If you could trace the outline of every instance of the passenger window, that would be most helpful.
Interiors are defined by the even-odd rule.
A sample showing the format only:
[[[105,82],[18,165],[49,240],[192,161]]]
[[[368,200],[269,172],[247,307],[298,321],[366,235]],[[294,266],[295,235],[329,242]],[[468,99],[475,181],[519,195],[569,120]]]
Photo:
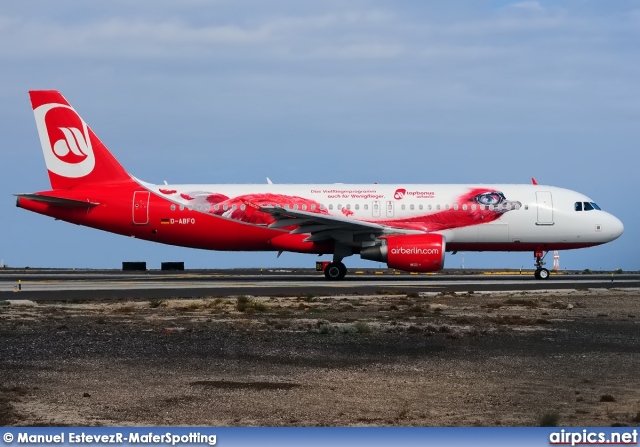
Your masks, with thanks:
[[[475,211],[476,209],[476,205],[474,204],[471,205],[471,210]]]
[[[445,210],[449,210],[450,206],[451,205],[447,204],[445,206]]]
[[[313,203],[311,206],[311,211],[315,211],[316,207],[315,203],[314,205]]]
[[[458,209],[458,204],[454,204],[453,209],[457,211]]]
[[[436,209],[439,210],[441,209],[441,207],[439,203],[437,206],[436,204]]]
[[[377,211],[378,209],[378,205],[376,202],[374,205],[374,210]]]
[[[368,204],[365,204],[363,208],[364,210],[368,210]]]
[[[329,210],[333,210],[333,204],[330,204],[329,206]]]
[[[295,204],[293,209],[296,210],[298,210],[298,204]]]
[[[337,210],[342,210],[342,208],[343,208],[341,204],[338,204],[337,206]]]
[[[356,204],[355,206],[355,210],[359,210],[359,204]]]
[[[423,210],[423,206],[421,203],[419,206],[419,210]]]
[[[587,211],[594,210],[594,208],[589,202],[585,202],[583,203],[584,207],[584,211]]]
[[[215,206],[214,204],[214,211],[218,211],[219,207],[220,206],[216,204]]]
[[[414,210],[414,206],[412,203],[410,206],[410,210]]]
[[[303,211],[306,211],[307,207],[306,203],[305,205],[304,203],[301,208],[302,208]]]
[[[485,205],[484,204],[480,204],[480,210],[485,210]]]
[[[488,207],[489,210],[492,211],[494,210],[494,205],[490,204]]]
[[[320,210],[324,210],[325,208],[325,207],[322,203],[320,206]]]
[[[225,204],[223,207],[223,210],[226,211],[228,210],[228,205]]]
[[[528,210],[529,206],[528,208],[528,205],[525,205],[524,209],[527,210]]]
[[[576,202],[574,205],[574,210],[577,211],[582,211],[582,202]]]
[[[236,210],[237,206],[238,205],[234,204],[232,206],[232,210]]]
[[[428,210],[432,210],[432,206],[430,203],[428,206]]]
[[[244,211],[245,211],[246,207],[246,205],[242,204],[240,207],[241,210]]]
[[[405,210],[405,206],[403,203],[401,206],[402,211],[403,210]]]
[[[346,205],[347,210],[350,210],[351,209],[351,205],[349,204]]]

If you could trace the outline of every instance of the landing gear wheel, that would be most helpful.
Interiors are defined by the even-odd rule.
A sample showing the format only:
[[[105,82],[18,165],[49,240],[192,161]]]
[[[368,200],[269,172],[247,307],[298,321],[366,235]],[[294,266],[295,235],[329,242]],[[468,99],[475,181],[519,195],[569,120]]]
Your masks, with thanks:
[[[540,268],[535,271],[535,278],[541,280],[545,280],[549,278],[550,274],[548,270],[544,268]]]
[[[548,253],[548,249],[544,254],[542,249],[539,249],[534,252],[536,270],[534,275],[536,279],[540,280],[544,280],[548,279],[549,275],[549,271],[545,268],[541,267],[545,264],[544,259]]]
[[[330,280],[339,280],[345,277],[347,270],[346,266],[341,262],[332,262],[327,265],[324,271],[325,277]]]
[[[341,262],[337,264],[339,265],[340,273],[339,279],[343,279],[346,275],[347,273],[347,269],[345,265]]]

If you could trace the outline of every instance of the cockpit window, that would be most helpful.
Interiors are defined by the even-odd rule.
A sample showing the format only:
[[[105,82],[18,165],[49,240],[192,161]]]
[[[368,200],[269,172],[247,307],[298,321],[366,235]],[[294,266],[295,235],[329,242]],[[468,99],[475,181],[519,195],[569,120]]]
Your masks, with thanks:
[[[594,202],[575,202],[574,206],[574,210],[576,211],[580,211],[601,210],[601,208]]]

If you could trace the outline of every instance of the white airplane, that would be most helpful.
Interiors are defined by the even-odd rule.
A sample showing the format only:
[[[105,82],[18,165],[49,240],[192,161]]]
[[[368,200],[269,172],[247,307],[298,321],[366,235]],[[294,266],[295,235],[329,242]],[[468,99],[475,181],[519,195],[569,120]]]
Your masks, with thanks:
[[[286,251],[315,254],[333,254],[333,260],[323,271],[329,280],[342,279],[348,271],[341,260],[352,255],[385,263],[391,268],[413,272],[429,272],[443,269],[446,251],[529,251],[534,253],[537,279],[547,279],[550,272],[543,267],[547,251],[590,247],[613,241],[622,234],[624,227],[620,220],[603,210],[586,195],[566,189],[535,184],[518,185],[496,184],[479,185],[415,184],[354,184],[289,185],[268,183],[261,185],[157,185],[144,182],[128,174],[61,94],[56,91],[29,91],[52,190],[17,195],[18,207],[66,221],[132,237],[173,245],[214,250],[239,251]]]

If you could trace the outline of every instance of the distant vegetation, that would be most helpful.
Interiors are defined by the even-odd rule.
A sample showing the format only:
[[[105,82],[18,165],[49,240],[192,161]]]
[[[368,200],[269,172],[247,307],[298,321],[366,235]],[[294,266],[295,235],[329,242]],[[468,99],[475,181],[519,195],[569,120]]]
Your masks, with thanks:
[[[263,302],[255,300],[247,296],[238,296],[237,298],[236,309],[240,312],[252,313],[257,312],[264,312],[268,310],[267,304]]]

